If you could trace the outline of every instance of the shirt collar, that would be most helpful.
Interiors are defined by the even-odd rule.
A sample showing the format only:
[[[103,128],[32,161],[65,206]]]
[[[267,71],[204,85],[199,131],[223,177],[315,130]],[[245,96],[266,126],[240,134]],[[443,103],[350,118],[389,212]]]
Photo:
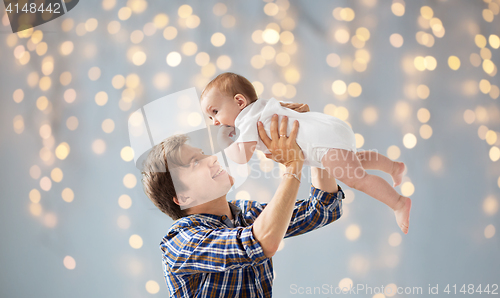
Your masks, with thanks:
[[[172,224],[171,230],[183,227],[190,227],[200,225],[210,225],[221,226],[224,224],[232,228],[235,227],[232,221],[225,215],[217,215],[206,213],[200,213],[198,214],[193,214],[179,219]],[[242,213],[242,209],[232,203],[228,201],[228,204],[234,220],[236,221],[237,225],[241,222],[239,218]]]

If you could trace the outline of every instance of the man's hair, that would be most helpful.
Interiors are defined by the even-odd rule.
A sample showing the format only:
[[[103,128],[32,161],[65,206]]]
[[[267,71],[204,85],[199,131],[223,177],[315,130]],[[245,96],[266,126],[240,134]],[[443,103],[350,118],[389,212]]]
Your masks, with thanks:
[[[201,98],[203,98],[204,94],[213,88],[216,87],[222,94],[233,97],[237,94],[243,94],[248,101],[248,104],[255,102],[258,98],[256,91],[251,82],[244,77],[240,75],[229,72],[220,74],[210,82],[206,86],[201,95]]]
[[[175,186],[177,186],[177,191],[182,191],[186,189],[185,185],[179,180],[176,170],[174,166],[178,166],[182,165],[180,154],[181,148],[189,138],[185,135],[174,135],[164,140],[160,143],[156,145],[151,149],[142,165],[142,182],[144,191],[149,198],[155,205],[155,206],[174,220],[181,218],[186,216],[185,210],[182,210],[179,205],[174,202],[172,198],[177,197]],[[167,159],[170,163],[171,168],[168,168]]]

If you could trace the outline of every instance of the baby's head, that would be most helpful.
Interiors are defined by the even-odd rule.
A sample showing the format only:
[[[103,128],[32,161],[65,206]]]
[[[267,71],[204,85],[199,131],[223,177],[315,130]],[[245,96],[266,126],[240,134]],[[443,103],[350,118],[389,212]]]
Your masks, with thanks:
[[[216,126],[221,125],[225,125],[234,126],[234,122],[238,115],[244,108],[258,99],[256,92],[252,84],[244,77],[230,72],[226,72],[219,75],[206,86],[201,95],[201,106],[202,110]]]

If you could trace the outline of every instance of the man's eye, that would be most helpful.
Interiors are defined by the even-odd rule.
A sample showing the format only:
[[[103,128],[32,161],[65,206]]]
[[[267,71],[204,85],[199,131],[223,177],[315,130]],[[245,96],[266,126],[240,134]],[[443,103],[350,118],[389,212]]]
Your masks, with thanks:
[[[197,166],[199,164],[199,160],[194,160],[194,163],[193,161],[194,166]]]

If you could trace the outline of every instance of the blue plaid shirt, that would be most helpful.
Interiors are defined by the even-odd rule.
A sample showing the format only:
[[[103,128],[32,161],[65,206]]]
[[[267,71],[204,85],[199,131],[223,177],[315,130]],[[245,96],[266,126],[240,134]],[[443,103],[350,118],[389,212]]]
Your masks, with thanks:
[[[252,224],[267,205],[256,201],[234,200],[228,202],[236,223],[235,225],[226,215],[195,214],[184,217],[175,221],[167,234],[160,243],[160,248],[163,253],[164,273],[171,297],[272,297],[273,273],[272,259],[266,257],[260,244],[254,237],[252,231]],[[326,225],[338,219],[342,214],[342,201],[344,194],[340,187],[338,193],[328,193],[311,186],[309,199],[296,201],[290,223],[286,233],[285,238],[303,234]]]

